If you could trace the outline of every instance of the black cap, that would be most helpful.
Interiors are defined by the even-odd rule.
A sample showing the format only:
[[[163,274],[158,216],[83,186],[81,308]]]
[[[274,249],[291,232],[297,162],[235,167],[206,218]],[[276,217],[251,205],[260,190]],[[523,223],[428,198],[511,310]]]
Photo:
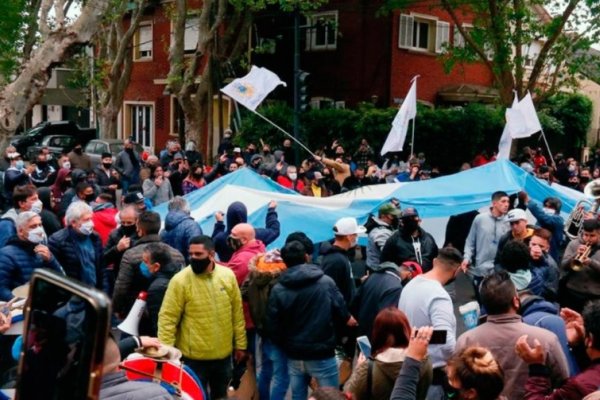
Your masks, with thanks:
[[[102,159],[107,158],[112,158],[112,154],[107,152],[103,152],[101,156]]]
[[[138,191],[134,192],[132,192],[127,194],[123,200],[124,204],[144,203],[144,197],[142,193]]]

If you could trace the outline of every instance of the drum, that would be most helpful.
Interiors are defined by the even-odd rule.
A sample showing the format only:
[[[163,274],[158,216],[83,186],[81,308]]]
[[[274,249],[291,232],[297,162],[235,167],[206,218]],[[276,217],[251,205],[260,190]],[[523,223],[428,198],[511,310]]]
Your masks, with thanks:
[[[204,390],[200,381],[193,371],[186,366],[172,361],[161,362],[154,359],[144,357],[125,360],[122,365],[125,369],[127,380],[152,380],[159,383],[173,394],[185,399],[201,400],[205,400],[206,396]]]

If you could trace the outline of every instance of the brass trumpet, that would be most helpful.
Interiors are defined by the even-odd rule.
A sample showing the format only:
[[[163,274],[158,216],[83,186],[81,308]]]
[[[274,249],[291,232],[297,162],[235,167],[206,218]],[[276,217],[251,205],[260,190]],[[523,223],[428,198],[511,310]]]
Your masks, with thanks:
[[[573,259],[571,266],[572,271],[577,272],[581,271],[585,266],[583,262],[584,260],[588,258],[591,252],[592,247],[590,244],[586,244],[586,247],[584,251]]]

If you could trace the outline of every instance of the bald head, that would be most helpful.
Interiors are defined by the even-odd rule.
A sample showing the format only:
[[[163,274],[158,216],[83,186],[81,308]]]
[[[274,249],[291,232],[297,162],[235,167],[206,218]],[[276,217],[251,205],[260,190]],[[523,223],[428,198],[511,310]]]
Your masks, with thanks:
[[[241,240],[242,244],[245,244],[255,239],[255,230],[253,226],[247,223],[240,223],[233,227],[231,234],[233,237]]]

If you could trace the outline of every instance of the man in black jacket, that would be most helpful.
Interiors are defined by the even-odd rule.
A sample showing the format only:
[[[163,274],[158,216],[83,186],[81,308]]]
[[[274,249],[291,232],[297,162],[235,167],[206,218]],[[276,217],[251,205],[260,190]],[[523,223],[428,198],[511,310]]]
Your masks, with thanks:
[[[136,231],[137,215],[137,211],[134,206],[128,205],[123,208],[119,214],[120,225],[110,233],[105,247],[103,253],[103,260],[106,267],[105,271],[107,275],[107,280],[109,285],[107,294],[112,295],[115,281],[118,275],[120,263],[124,253],[138,238]]]
[[[118,173],[113,166],[113,161],[111,153],[103,153],[101,157],[101,163],[97,165],[94,171],[96,175],[98,185],[102,193],[103,192],[110,193],[116,199],[116,191],[120,186],[120,178]]]
[[[265,327],[269,336],[284,352],[288,357],[288,365],[293,399],[307,399],[307,390],[310,377],[314,377],[321,387],[339,387],[338,369],[335,357],[335,348],[336,344],[335,329],[336,324],[353,326],[357,323],[349,313],[341,294],[332,279],[327,276],[316,265],[306,264],[311,258],[300,241],[291,241],[281,251],[281,256],[288,269],[280,275],[278,283],[273,287],[269,299]]]
[[[394,233],[388,240],[382,249],[381,262],[389,261],[399,265],[406,261],[416,261],[422,268],[423,272],[427,272],[433,268],[433,259],[438,255],[438,248],[432,235],[423,230],[419,225],[420,221],[418,213],[415,208],[406,208],[402,213],[400,221],[401,229]]]

